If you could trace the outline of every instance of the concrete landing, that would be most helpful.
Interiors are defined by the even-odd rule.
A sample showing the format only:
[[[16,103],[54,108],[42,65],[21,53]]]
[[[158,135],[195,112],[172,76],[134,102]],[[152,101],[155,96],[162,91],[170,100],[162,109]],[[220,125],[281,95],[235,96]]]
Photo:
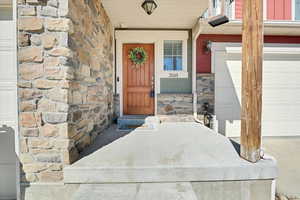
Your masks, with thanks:
[[[160,120],[158,117],[154,116],[142,116],[136,115],[138,116],[132,115],[127,116],[119,117],[117,121],[119,131],[120,130],[127,131],[131,131],[135,129],[144,130],[154,130],[160,122]]]
[[[228,181],[259,180],[273,179],[277,177],[277,171],[276,162],[272,159],[262,160],[256,164],[250,163],[240,158],[236,150],[229,139],[201,125],[194,123],[163,123],[158,125],[157,130],[153,131],[146,131],[133,130],[127,135],[97,150],[64,169],[64,179],[65,183],[136,183],[155,182],[159,183],[168,182],[187,182],[218,181]]]
[[[291,199],[300,199],[300,167],[299,169],[300,163],[300,137],[267,137],[263,139],[263,146],[266,152],[271,155],[275,157],[278,162],[279,176],[276,182],[277,188],[277,193],[288,197]]]

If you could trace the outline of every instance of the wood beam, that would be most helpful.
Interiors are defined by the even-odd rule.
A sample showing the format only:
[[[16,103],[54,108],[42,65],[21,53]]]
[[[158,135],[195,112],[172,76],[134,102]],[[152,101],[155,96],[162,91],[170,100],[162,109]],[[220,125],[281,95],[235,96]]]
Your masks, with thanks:
[[[256,162],[260,160],[261,140],[262,92],[262,75],[263,53],[263,0],[243,0],[243,32],[242,65],[242,99],[241,134],[241,157],[251,162]]]

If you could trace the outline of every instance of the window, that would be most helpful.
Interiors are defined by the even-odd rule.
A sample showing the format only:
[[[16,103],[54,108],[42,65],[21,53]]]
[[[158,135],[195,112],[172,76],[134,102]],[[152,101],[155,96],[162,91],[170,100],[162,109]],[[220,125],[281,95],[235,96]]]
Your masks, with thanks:
[[[295,11],[295,20],[300,20],[300,0],[295,0],[294,13]]]
[[[183,41],[179,40],[165,40],[164,43],[164,71],[182,71],[183,69]]]

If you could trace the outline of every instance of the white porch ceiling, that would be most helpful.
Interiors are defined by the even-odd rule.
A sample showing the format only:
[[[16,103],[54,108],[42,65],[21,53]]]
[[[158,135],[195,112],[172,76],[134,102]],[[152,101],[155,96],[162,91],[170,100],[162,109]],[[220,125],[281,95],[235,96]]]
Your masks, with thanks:
[[[117,28],[121,28],[121,23],[123,26],[123,28],[185,28],[189,29],[193,27],[199,18],[208,6],[208,0],[156,0],[158,7],[152,15],[148,16],[145,11],[140,7],[144,0],[102,0],[103,5],[107,12],[112,22],[113,26]]]

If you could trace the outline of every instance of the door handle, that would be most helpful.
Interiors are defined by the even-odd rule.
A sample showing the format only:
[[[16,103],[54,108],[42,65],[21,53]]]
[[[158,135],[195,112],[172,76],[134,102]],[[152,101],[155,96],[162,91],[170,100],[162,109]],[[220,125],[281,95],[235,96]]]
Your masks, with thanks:
[[[151,90],[149,96],[151,97],[149,98],[154,98],[155,94],[154,90]]]
[[[151,86],[152,90],[154,90],[154,86],[155,82],[154,77],[153,75],[151,81]]]
[[[150,95],[149,93],[150,98],[154,98],[155,97],[154,86],[154,74],[151,78],[151,88]]]

